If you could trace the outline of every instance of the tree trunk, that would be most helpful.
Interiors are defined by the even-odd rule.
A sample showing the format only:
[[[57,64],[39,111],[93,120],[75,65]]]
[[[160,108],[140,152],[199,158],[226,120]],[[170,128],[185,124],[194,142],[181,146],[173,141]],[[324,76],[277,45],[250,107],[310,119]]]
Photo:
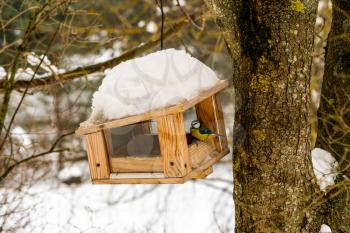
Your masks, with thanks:
[[[310,96],[310,76],[317,1],[283,0],[262,1],[252,0],[206,0],[207,5],[216,18],[217,23],[224,35],[228,49],[232,57],[234,74],[233,81],[236,92],[236,112],[235,117],[233,155],[235,215],[236,221],[236,232],[294,232],[319,232],[319,225],[311,210],[306,208],[312,195],[318,188],[315,182],[310,156],[310,125],[309,118]]]
[[[350,39],[350,1],[338,0],[332,0],[332,21],[331,30],[328,36],[325,59],[325,69],[322,86],[320,107],[318,113],[318,125],[317,146],[329,151],[339,163],[338,169],[341,173],[350,177]],[[343,186],[341,182],[344,179],[340,174],[337,180],[338,184],[332,192],[328,194],[327,209],[328,223],[334,232],[350,232],[350,193],[349,186]]]

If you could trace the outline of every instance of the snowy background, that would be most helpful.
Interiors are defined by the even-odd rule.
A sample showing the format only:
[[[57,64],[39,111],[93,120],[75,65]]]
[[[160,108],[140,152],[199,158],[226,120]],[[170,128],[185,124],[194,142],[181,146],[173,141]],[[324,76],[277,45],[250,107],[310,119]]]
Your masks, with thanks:
[[[92,185],[88,183],[77,186],[60,185],[54,190],[48,189],[47,185],[37,186],[27,191],[32,196],[24,201],[30,203],[30,207],[34,205],[31,225],[33,228],[32,232],[106,232],[225,232],[232,232],[233,226],[232,218],[233,214],[232,187],[232,180],[225,179],[233,175],[228,165],[220,164],[215,167],[215,172],[205,180],[192,181],[182,185]],[[72,167],[69,172],[80,172],[80,168]]]
[[[13,170],[0,187],[0,232],[90,232],[122,232],[133,232],[137,233],[150,232],[199,233],[234,232],[234,205],[232,197],[233,186],[231,155],[226,156],[224,160],[214,166],[214,172],[204,180],[190,181],[181,185],[91,185],[84,147],[81,138],[71,135],[66,137],[59,143],[63,150],[23,164]],[[79,67],[103,62],[119,56],[130,48],[136,47],[150,39],[158,38],[160,12],[153,2],[143,1],[132,1],[117,3],[111,8],[108,0],[88,4],[78,3],[75,7],[80,10],[69,17],[66,22],[67,28],[60,31],[60,40],[52,53],[43,57],[45,40],[38,42],[23,56],[23,60],[15,75],[15,80],[30,80],[40,59],[44,58],[41,71],[33,78],[37,79],[53,74],[59,74]],[[11,141],[1,153],[11,155],[12,160],[17,161],[46,150],[62,134],[74,131],[91,113],[92,98],[102,79],[111,69],[107,69],[66,83],[60,82],[55,86],[46,86],[38,91],[30,90],[24,101],[11,130]],[[215,71],[216,75],[221,79],[232,80],[230,59],[225,49],[225,44],[212,19],[203,17],[202,22],[189,25],[182,33],[168,41],[165,46],[185,50]],[[330,154],[320,149],[315,149],[312,153],[312,160],[316,176],[321,189],[333,184],[336,173],[337,164]],[[167,23],[184,15],[183,11],[194,12],[202,8],[202,1],[178,1],[184,8],[179,10],[177,1],[173,1],[163,9],[167,14]],[[232,85],[221,94],[230,146],[232,143],[232,131],[234,107],[234,91]],[[315,56],[313,69],[312,96],[316,106],[319,100],[318,90],[323,67],[323,60]],[[12,26],[7,40],[0,39],[2,46],[16,44],[21,36],[28,19],[19,19],[19,23]],[[326,16],[317,17],[316,31],[320,34],[314,42],[321,47],[327,31]],[[0,79],[4,79],[10,58],[14,51],[4,53],[0,50]],[[9,113],[14,113],[23,92],[12,92]],[[329,10],[328,1],[322,0],[319,7],[320,12]],[[321,229],[321,233],[329,233],[330,229],[324,224]],[[43,27],[44,34],[49,34],[47,28]]]

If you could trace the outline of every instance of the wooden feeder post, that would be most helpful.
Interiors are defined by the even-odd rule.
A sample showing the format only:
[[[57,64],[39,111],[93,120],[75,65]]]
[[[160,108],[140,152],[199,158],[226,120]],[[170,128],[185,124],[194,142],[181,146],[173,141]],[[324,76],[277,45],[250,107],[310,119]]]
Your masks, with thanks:
[[[110,177],[110,170],[108,158],[107,149],[103,134],[103,131],[98,131],[90,134],[85,135],[86,146],[87,148],[87,152],[89,164],[90,173],[92,180],[107,179]]]
[[[164,162],[164,175],[168,177],[184,177],[190,170],[189,154],[188,147],[186,139],[186,134],[184,126],[183,113],[178,113],[176,114],[172,114],[160,117],[157,120],[158,132],[160,144],[161,154],[163,158]]]

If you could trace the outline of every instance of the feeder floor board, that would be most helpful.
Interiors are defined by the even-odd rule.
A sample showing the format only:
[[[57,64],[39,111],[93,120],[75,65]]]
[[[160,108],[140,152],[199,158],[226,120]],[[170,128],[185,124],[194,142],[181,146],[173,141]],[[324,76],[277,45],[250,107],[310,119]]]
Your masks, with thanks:
[[[209,158],[202,162],[200,166],[194,169],[184,177],[169,178],[164,176],[163,173],[112,173],[109,179],[101,179],[92,181],[93,184],[181,184],[191,179],[204,178],[212,172],[212,165],[219,161],[222,158],[230,152],[228,148],[223,151],[219,153],[215,151]]]
[[[111,158],[110,161],[111,172],[121,174],[119,173],[138,172],[143,173],[152,171],[155,172],[163,172],[163,158],[159,156],[160,157],[153,157],[149,158],[145,157],[127,157]]]
[[[113,156],[109,158],[110,166],[111,173],[159,173],[157,172],[164,173],[164,166],[163,158],[160,154],[156,156],[152,155],[136,156]],[[201,165],[204,160],[216,150],[213,145],[212,139],[208,139],[205,141],[195,141],[188,145],[189,149],[190,160],[191,168],[196,168]]]

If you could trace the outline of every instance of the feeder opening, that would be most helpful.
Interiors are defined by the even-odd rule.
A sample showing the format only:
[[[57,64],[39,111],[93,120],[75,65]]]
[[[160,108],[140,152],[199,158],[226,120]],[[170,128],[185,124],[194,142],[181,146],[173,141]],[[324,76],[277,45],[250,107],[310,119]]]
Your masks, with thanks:
[[[148,121],[144,121],[137,123],[114,128],[106,129],[104,131],[104,135],[111,172],[116,173],[141,172],[163,172],[163,162],[161,155],[159,140],[157,132],[157,126],[156,121],[150,120]]]
[[[160,152],[159,139],[158,139],[156,122],[152,121],[146,121],[138,123],[124,126],[116,128],[107,129],[104,131],[105,139],[107,146],[108,150],[108,154],[110,158],[116,158],[133,156],[134,157],[160,157]]]

